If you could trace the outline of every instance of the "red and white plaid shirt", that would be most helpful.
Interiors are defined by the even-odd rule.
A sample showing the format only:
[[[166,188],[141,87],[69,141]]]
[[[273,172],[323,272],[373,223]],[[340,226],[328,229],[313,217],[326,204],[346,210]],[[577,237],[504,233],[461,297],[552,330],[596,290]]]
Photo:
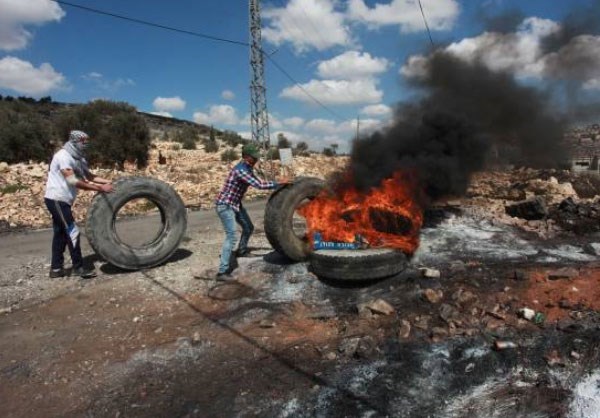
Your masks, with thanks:
[[[236,212],[240,209],[241,201],[249,186],[252,186],[258,189],[265,190],[277,188],[277,182],[271,181],[262,181],[254,175],[253,168],[246,161],[241,161],[233,167],[228,176],[222,189],[218,195],[215,202],[218,205],[227,205],[232,207]]]

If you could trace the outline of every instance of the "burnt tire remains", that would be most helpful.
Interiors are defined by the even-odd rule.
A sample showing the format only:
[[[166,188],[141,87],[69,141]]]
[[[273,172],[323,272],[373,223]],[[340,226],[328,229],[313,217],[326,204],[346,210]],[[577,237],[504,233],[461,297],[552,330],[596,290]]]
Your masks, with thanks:
[[[160,180],[144,177],[128,177],[120,179],[113,183],[114,191],[106,194],[100,193],[95,196],[88,211],[86,226],[86,232],[89,243],[94,250],[107,261],[118,267],[129,270],[134,270],[156,266],[168,260],[177,249],[185,233],[187,225],[187,216],[186,209],[180,197],[172,187]],[[138,198],[144,198],[155,204],[160,213],[162,226],[155,237],[149,242],[140,246],[132,246],[122,242],[117,233],[115,226],[117,214],[122,207],[130,201]]]
[[[339,280],[351,280],[356,281],[380,279],[400,273],[406,268],[407,262],[407,258],[405,254],[397,250],[382,248],[376,249],[352,250],[330,250],[326,249],[313,251],[309,258],[312,271],[318,276],[323,278]]]
[[[301,236],[294,231],[294,213],[301,203],[305,201],[314,199],[321,191],[325,185],[324,181],[317,178],[303,177],[298,179],[292,184],[285,186],[274,193],[269,200],[266,207],[264,223],[266,236],[270,244],[276,251],[294,261],[302,261],[306,260],[311,251],[310,244],[306,236]]]

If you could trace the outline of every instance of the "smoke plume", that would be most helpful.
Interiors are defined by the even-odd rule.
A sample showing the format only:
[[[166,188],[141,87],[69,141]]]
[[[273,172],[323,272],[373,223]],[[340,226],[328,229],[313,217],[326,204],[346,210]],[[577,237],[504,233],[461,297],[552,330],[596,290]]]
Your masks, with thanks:
[[[549,102],[546,96],[535,89],[518,85],[510,74],[491,70],[481,63],[469,63],[459,59],[446,52],[437,51],[427,61],[425,75],[414,82],[425,94],[418,104],[399,105],[396,110],[395,121],[390,128],[354,142],[351,154],[350,170],[355,186],[362,190],[375,186],[398,170],[404,170],[415,174],[422,189],[431,200],[448,195],[459,195],[465,193],[471,173],[484,167],[491,152],[495,151],[509,162],[535,167],[555,167],[565,155],[561,142],[565,122],[548,108]]]

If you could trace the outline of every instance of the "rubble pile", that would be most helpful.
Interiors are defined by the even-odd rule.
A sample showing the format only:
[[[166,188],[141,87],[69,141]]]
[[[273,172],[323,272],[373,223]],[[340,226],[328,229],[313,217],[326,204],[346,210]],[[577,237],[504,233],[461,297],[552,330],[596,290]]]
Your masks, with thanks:
[[[97,175],[114,180],[126,176],[149,176],[166,182],[174,187],[188,207],[205,209],[210,208],[230,169],[238,160],[229,163],[221,161],[221,153],[228,148],[221,146],[221,151],[216,153],[206,153],[203,149],[191,150],[176,149],[180,144],[168,142],[156,142],[149,153],[149,164],[145,169],[137,170],[134,164],[126,165],[124,170],[91,168]],[[11,165],[0,163],[0,231],[16,228],[37,228],[50,226],[50,218],[44,204],[45,183],[47,178],[48,164],[44,163],[19,164]],[[294,176],[311,176],[323,178],[344,166],[347,159],[340,156],[332,157],[317,154],[306,157],[294,157]],[[81,191],[73,209],[77,220],[81,223],[85,219],[87,208],[95,193]],[[127,215],[144,213],[153,208],[142,200],[136,204],[128,205],[120,214]],[[266,196],[269,192],[249,188],[247,195],[248,199]],[[262,169],[268,174],[271,170],[270,161],[262,163]],[[279,161],[273,161],[273,171],[279,173]],[[166,160],[166,164],[159,164],[159,152]],[[237,153],[242,154],[238,148]]]

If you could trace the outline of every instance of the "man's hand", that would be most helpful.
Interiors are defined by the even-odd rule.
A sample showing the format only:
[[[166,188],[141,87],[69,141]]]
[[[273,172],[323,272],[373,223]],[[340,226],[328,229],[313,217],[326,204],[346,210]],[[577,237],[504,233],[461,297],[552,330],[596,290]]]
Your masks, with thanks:
[[[100,184],[99,187],[99,192],[105,193],[109,193],[113,191],[114,189],[112,184],[111,183],[108,183],[104,184]]]

